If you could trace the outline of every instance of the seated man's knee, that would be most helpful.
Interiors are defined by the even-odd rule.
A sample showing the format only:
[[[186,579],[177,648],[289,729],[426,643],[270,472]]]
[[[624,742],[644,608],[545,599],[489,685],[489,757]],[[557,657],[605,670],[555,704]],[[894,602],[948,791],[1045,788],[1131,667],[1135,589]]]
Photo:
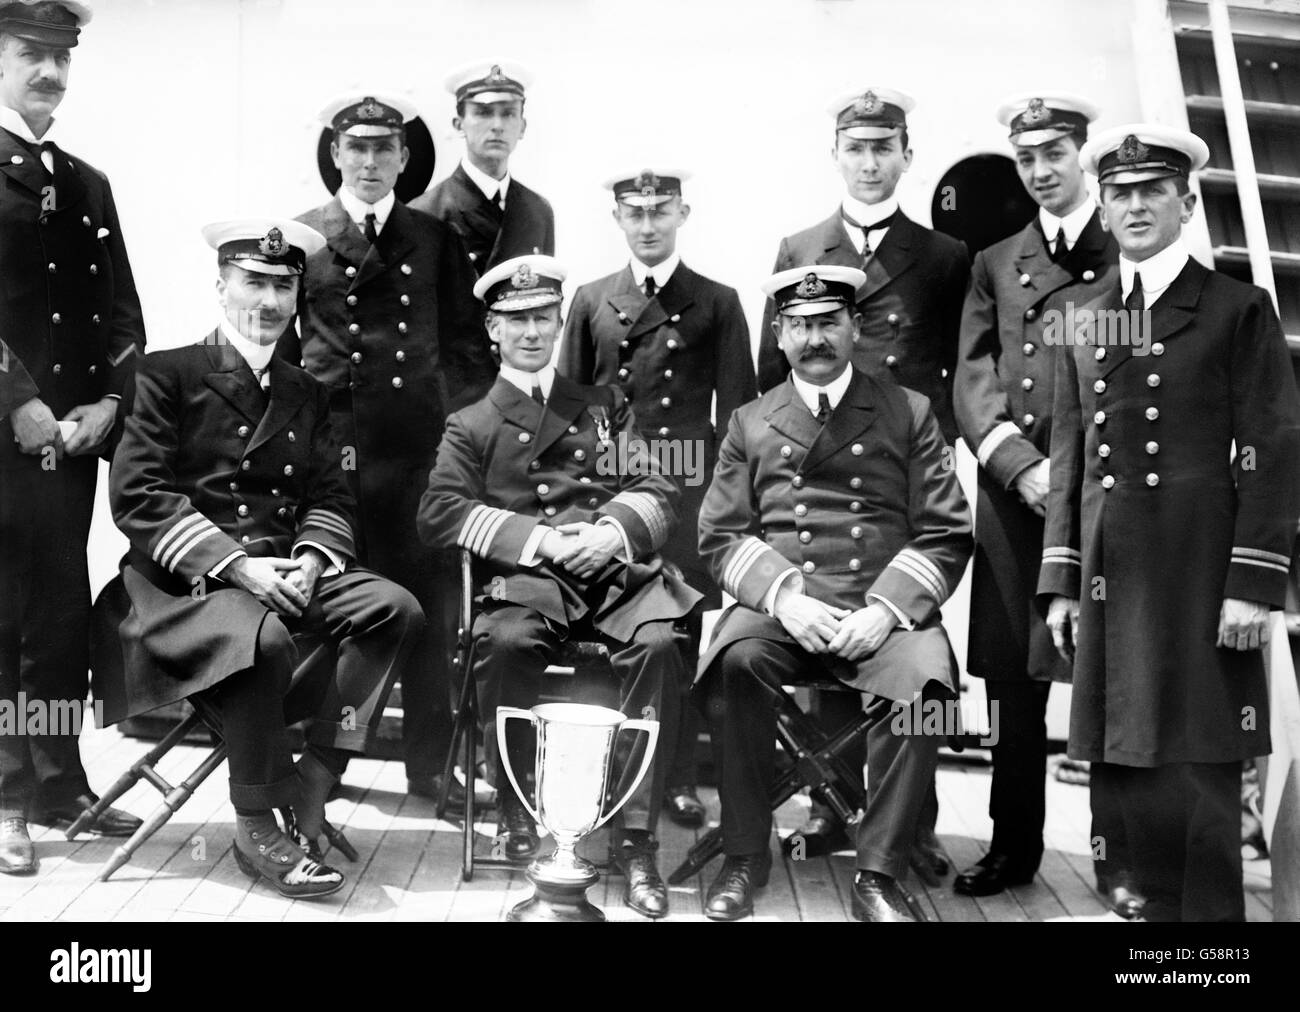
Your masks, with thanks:
[[[549,639],[544,621],[538,613],[528,608],[516,606],[496,609],[480,616],[476,623],[475,631],[479,652],[499,657],[506,655],[524,655],[536,652],[542,644]]]
[[[415,596],[407,590],[394,582],[386,581],[379,591],[381,613],[386,619],[394,621],[401,626],[407,635],[417,635],[424,630],[426,622],[424,612]]]
[[[286,689],[298,659],[298,650],[291,634],[283,622],[277,615],[269,614],[264,618],[258,633],[256,652],[256,664],[266,677],[282,678]]]

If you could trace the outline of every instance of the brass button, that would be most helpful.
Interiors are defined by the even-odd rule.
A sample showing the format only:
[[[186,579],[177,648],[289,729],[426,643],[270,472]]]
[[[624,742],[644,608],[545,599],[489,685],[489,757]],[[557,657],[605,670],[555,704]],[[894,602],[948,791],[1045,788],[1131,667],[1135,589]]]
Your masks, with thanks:
[[[91,264],[89,267],[89,271],[92,276],[96,276],[98,273],[98,268],[97,264]]]
[[[1145,445],[1145,449],[1148,455],[1156,455],[1159,451],[1159,444],[1155,441],[1148,441]]]
[[[621,310],[618,314],[618,318],[620,322],[626,323],[630,322],[628,316],[624,313]],[[626,346],[626,344],[623,345]]]
[[[229,484],[229,488],[232,493],[237,493],[239,488],[238,483],[236,482],[232,482]]]
[[[794,514],[798,517],[805,517],[808,511],[806,504],[800,503],[794,507]]]
[[[1026,413],[1023,417],[1022,421],[1024,426],[1028,427],[1032,425],[1036,417],[1031,413]]]
[[[849,569],[854,572],[861,570],[861,561],[855,558],[849,560]]]
[[[858,540],[862,538],[863,534],[863,527],[855,525],[850,530],[850,534],[851,538]]]
[[[1034,387],[1034,380],[1030,377],[1025,377],[1022,381],[1022,388],[1026,391],[1031,391]]]
[[[783,445],[780,449],[780,453],[783,458],[788,458],[792,456],[792,447],[788,445]]]
[[[92,364],[88,368],[88,373],[92,376],[96,374],[97,370],[97,366]]]
[[[1153,472],[1146,475],[1146,484],[1150,487],[1154,487],[1158,485],[1160,480],[1158,474]]]
[[[663,375],[666,380],[671,380],[674,374],[672,369],[666,369]]]
[[[292,476],[294,473],[294,467],[290,464],[286,464],[283,469],[284,476]]]
[[[271,492],[272,496],[279,496],[281,491],[277,488],[273,488]]]
[[[576,460],[580,461],[584,461],[586,458],[586,451],[580,448],[575,450],[573,455]]]
[[[1152,388],[1156,388],[1160,385],[1161,379],[1159,375],[1152,373],[1147,378],[1147,385]]]
[[[531,437],[529,433],[525,432],[521,432],[518,437],[519,442],[526,444],[531,441]]]
[[[578,430],[576,426],[570,425],[567,430],[568,434],[572,435],[577,434]]]
[[[410,306],[410,299],[408,295],[402,294],[399,300],[402,306]]]
[[[669,435],[670,431],[668,427],[665,426],[658,429],[658,436],[665,437]]]
[[[803,544],[809,544],[812,540],[812,534],[808,531],[803,531],[799,533],[799,541]]]
[[[349,278],[353,278],[357,275],[357,270],[354,266],[350,266],[345,269],[345,275]]]
[[[240,539],[241,544],[246,545],[250,543],[251,539],[248,535],[243,535]]]
[[[851,447],[851,453],[855,456],[861,456],[864,452],[864,446],[860,443],[854,443]]]
[[[812,561],[805,561],[802,567],[803,572],[810,574],[815,572],[816,566]]]
[[[237,435],[241,438],[247,438],[251,431],[249,425],[240,425],[237,430]]]
[[[1103,488],[1109,490],[1114,486],[1115,482],[1114,476],[1106,475],[1101,480],[1101,484]]]
[[[85,227],[91,227],[92,223],[89,216],[83,216],[82,222]]]
[[[863,484],[863,478],[855,476],[849,481],[850,488],[856,490],[862,488]]]
[[[1154,342],[1150,350],[1152,355],[1157,356],[1163,355],[1165,350],[1163,343],[1159,342]]]
[[[287,438],[289,442],[295,442],[297,438],[293,430],[289,430],[287,434]]]
[[[1098,454],[1103,458],[1109,457],[1111,450],[1109,444],[1103,443],[1098,445]]]
[[[399,322],[397,326],[398,332],[405,335],[408,331],[408,325],[404,322]]]
[[[407,264],[402,264],[400,267],[400,272],[404,275],[410,276],[412,272],[412,268]]]
[[[672,401],[670,397],[663,397],[660,402],[662,407],[666,410],[672,406]]]
[[[555,506],[546,506],[543,511],[546,516],[551,517],[555,516],[557,511]]]
[[[541,483],[536,486],[536,491],[538,496],[544,496],[548,494],[550,490],[549,485],[545,483]]]
[[[1157,420],[1159,416],[1159,412],[1157,408],[1152,405],[1145,410],[1145,416],[1147,420],[1153,422]]]
[[[51,322],[56,325],[60,324],[62,320],[61,313],[56,312],[51,315]]]
[[[1032,356],[1035,352],[1035,345],[1031,342],[1026,342],[1023,346],[1023,352],[1026,357]]]
[[[395,355],[396,360],[400,363],[406,361],[406,353],[402,350],[398,350]]]
[[[669,338],[666,342],[667,349],[671,351],[676,350],[678,346],[678,342],[673,338]]]
[[[592,483],[592,479],[588,475],[583,475],[578,478],[581,484],[589,485]]]
[[[618,373],[618,377],[620,380],[624,380],[628,379],[630,375],[630,371],[625,367],[619,369]]]
[[[897,366],[898,359],[896,355],[890,354],[885,357],[885,363],[887,366],[892,368]]]
[[[804,478],[800,475],[795,475],[792,479],[792,486],[797,489],[802,488],[804,484]]]
[[[99,325],[101,321],[100,314],[92,314],[91,319],[92,324]]]
[[[348,330],[351,335],[356,335],[360,333],[361,329],[360,325],[356,323],[349,324]]]
[[[529,464],[529,469],[535,471],[540,468],[540,462],[536,460],[532,460]]]
[[[391,384],[394,388],[399,389],[403,386],[403,381],[401,377],[392,377]]]
[[[346,298],[346,302],[348,306],[354,306],[358,304],[358,299],[356,295],[349,294]]]
[[[248,471],[251,466],[251,462],[246,459],[241,462],[241,470]]]
[[[1023,286],[1028,286],[1031,282],[1031,276],[1026,273],[1022,273],[1019,277],[1019,283]]]
[[[1090,269],[1083,271],[1081,277],[1084,282],[1090,282],[1094,280],[1096,276],[1094,271]]]
[[[599,501],[598,497],[591,497],[588,501],[589,506],[593,508],[597,507],[599,505]]]
[[[1032,307],[1025,311],[1025,319],[1028,321],[1033,321],[1038,316],[1037,311]]]
[[[899,317],[897,313],[891,313],[887,315],[887,322],[891,325],[895,325],[899,323]]]
[[[241,517],[247,517],[249,514],[249,507],[245,504],[241,504],[237,509],[237,514]]]
[[[286,518],[289,514],[288,509],[284,507],[280,507],[277,511],[277,515],[281,518]]]
[[[862,502],[855,500],[848,505],[851,512],[857,513],[862,511],[863,507]]]
[[[351,362],[355,365],[360,364],[362,360],[362,356],[360,352],[353,352],[350,357]]]
[[[1098,379],[1094,384],[1094,392],[1098,394],[1104,393],[1107,388],[1106,381]]]
[[[61,374],[62,370],[62,365],[56,363],[52,368],[52,373],[57,376]]]
[[[57,266],[54,262],[50,262],[47,267],[49,274],[57,274]]]
[[[626,349],[630,346],[630,342],[624,339],[620,344],[621,349]]]
[[[670,322],[675,323],[673,324],[680,322],[681,317],[680,314],[675,314],[670,317]]]
[[[1106,419],[1106,415],[1104,411],[1097,411],[1094,416],[1094,421],[1096,425],[1103,425]]]
[[[1095,360],[1100,362],[1104,360],[1106,356],[1106,349],[1098,347],[1095,352],[1094,355]]]

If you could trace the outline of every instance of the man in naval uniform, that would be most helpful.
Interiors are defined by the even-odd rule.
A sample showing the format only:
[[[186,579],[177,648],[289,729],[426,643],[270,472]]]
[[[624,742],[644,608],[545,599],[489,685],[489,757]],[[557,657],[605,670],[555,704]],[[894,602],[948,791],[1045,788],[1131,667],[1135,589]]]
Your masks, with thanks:
[[[765,883],[771,866],[769,793],[775,773],[776,693],[813,675],[831,676],[869,696],[893,699],[893,716],[875,723],[866,736],[870,768],[865,812],[857,828],[853,913],[864,921],[924,919],[902,885],[919,822],[934,782],[940,736],[923,730],[922,709],[956,699],[956,670],[938,610],[960,578],[971,551],[970,516],[937,421],[924,396],[851,367],[862,318],[854,311],[865,279],[862,270],[836,265],[805,265],[773,275],[763,287],[777,304],[780,347],[793,371],[781,385],[734,412],[700,516],[700,548],[722,588],[738,601],[720,620],[699,667],[719,772],[725,862],[707,894],[705,913],[713,919],[733,920],[753,911],[753,891]]]
[[[1044,331],[1044,304],[1051,295],[1083,306],[1113,283],[1118,253],[1114,238],[1105,232],[1077,155],[1098,112],[1087,99],[1060,92],[1032,92],[1009,97],[998,107],[997,118],[1008,129],[1021,182],[1040,210],[1024,228],[976,255],[965,303],[953,398],[958,428],[978,459],[978,495],[967,670],[985,680],[991,722],[997,721],[989,808],[994,827],[989,853],[955,879],[955,892],[980,897],[1033,881],[1043,850],[1047,742],[1046,711],[1051,681],[1069,681],[1071,667],[1056,650],[1035,604],[1049,476],[1054,362],[1060,343]],[[1105,815],[1104,800],[1094,807],[1094,832],[1112,840],[1105,862],[1097,861],[1098,879],[1114,910],[1131,918],[1141,907],[1123,874],[1108,871],[1122,866],[1122,823]]]
[[[1268,703],[1262,649],[1268,640],[1269,610],[1283,607],[1300,502],[1300,410],[1286,342],[1268,293],[1203,267],[1189,256],[1180,235],[1196,208],[1188,177],[1209,160],[1205,142],[1184,130],[1133,123],[1104,131],[1084,145],[1080,162],[1099,178],[1103,223],[1119,244],[1118,273],[1105,292],[1066,327],[1073,344],[1057,354],[1050,484],[1039,589],[1048,603],[1047,622],[1060,649],[1074,658],[1069,755],[1092,763],[1094,784],[1110,793],[1122,817],[1134,883],[1146,900],[1142,917],[1158,921],[1244,921],[1240,815],[1241,763],[1270,752]]]
[[[646,436],[671,441],[684,450],[674,477],[680,493],[680,520],[662,553],[704,597],[702,609],[721,608],[721,595],[698,552],[698,512],[716,460],[717,431],[724,431],[733,410],[756,396],[748,327],[736,291],[689,269],[677,251],[677,232],[691,214],[682,194],[685,172],[664,168],[622,173],[605,183],[614,196],[613,218],[625,235],[631,255],[628,266],[578,289],[571,304],[558,363],[560,373],[582,384],[621,386]],[[695,753],[699,718],[693,705],[683,707],[679,741],[664,743],[664,753],[672,758],[664,804],[673,820],[686,826],[702,826],[707,813],[696,792]],[[700,613],[691,615],[692,665],[698,654]],[[716,430],[712,417],[716,398]]]
[[[359,557],[368,566],[399,583],[418,597],[428,617],[425,643],[411,655],[409,669],[401,674],[403,751],[409,791],[434,799],[441,791],[440,774],[450,739],[448,658],[449,626],[455,628],[441,589],[455,572],[419,541],[414,518],[447,413],[485,391],[495,371],[472,293],[474,275],[454,229],[395,200],[393,188],[408,159],[404,124],[416,116],[416,108],[398,95],[362,90],[338,96],[321,112],[321,122],[334,132],[332,154],[343,181],[334,199],[298,218],[324,235],[328,244],[309,258],[300,291],[300,334],[286,330],[279,350],[291,363],[301,364],[329,389],[334,433],[349,457],[347,474],[357,501]],[[457,782],[452,801],[464,800]]]
[[[452,174],[409,204],[447,223],[460,235],[478,276],[507,259],[530,253],[552,255],[555,251],[554,215],[549,201],[510,175],[509,159],[526,131],[525,90],[531,83],[531,75],[519,64],[475,62],[447,77],[446,87],[455,97],[456,111],[453,126],[465,141],[465,153]]]
[[[343,886],[343,875],[322,863],[317,836],[332,833],[324,818],[325,800],[351,755],[363,753],[377,726],[394,679],[422,631],[424,619],[416,600],[401,587],[357,565],[351,496],[330,425],[329,394],[310,374],[275,356],[276,341],[293,320],[306,259],[324,247],[324,237],[295,221],[248,219],[208,225],[203,236],[218,254],[221,318],[217,329],[197,344],[150,354],[141,365],[136,399],[111,469],[110,496],[115,522],[131,543],[121,573],[132,607],[121,628],[130,714],[199,694],[220,711],[230,773],[230,798],[236,813],[235,856],[241,870],[293,898],[329,895]],[[317,666],[290,688],[298,657],[295,634],[320,636],[333,649],[334,663]],[[285,723],[307,718],[305,754],[295,764]],[[284,812],[284,830],[276,823],[275,809]]]
[[[487,397],[451,417],[419,511],[420,535],[437,548],[466,548],[476,557],[475,584],[483,591],[474,629],[475,678],[494,777],[499,789],[503,846],[508,857],[526,862],[539,844],[532,820],[498,771],[494,729],[498,705],[529,707],[537,702],[543,671],[564,637],[598,638],[609,645],[613,669],[621,682],[621,709],[631,717],[652,709],[668,742],[675,735],[683,662],[672,627],[700,601],[700,594],[666,571],[657,551],[668,541],[676,518],[677,488],[638,436],[629,403],[619,387],[580,385],[557,374],[550,361],[560,331],[563,267],[552,257],[531,255],[504,262],[482,276],[474,291],[486,304],[488,332],[501,357],[500,375]],[[657,869],[655,829],[664,785],[664,763],[658,759],[616,821],[616,857],[625,872],[624,902],[646,917],[657,918],[668,913],[668,892]],[[534,761],[525,735],[508,743],[512,769],[526,771]]]
[[[121,398],[126,395],[145,337],[141,310],[110,184],[99,170],[63,150],[53,113],[65,94],[72,51],[92,13],[86,2],[0,2],[0,700],[25,717],[20,695],[57,713],[75,706],[80,714],[88,693],[90,593],[86,554],[100,455],[110,453]],[[33,874],[39,867],[26,820],[66,828],[96,801],[80,759],[77,736],[65,727],[62,733],[0,733],[0,873]],[[111,808],[98,819],[91,831],[112,836],[131,835],[141,820]]]

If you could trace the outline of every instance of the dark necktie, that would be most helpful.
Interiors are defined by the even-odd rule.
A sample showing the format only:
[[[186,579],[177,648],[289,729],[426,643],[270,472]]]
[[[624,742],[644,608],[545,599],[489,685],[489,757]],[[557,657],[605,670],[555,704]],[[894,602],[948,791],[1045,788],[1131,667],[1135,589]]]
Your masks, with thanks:
[[[1068,251],[1067,242],[1062,225],[1059,229],[1050,252],[1050,257],[1053,262],[1059,262],[1065,256]]]
[[[897,212],[892,213],[884,218],[870,225],[863,225],[857,222],[841,209],[842,218],[847,225],[861,230],[863,234],[862,263],[864,268],[874,255],[869,238],[869,233],[890,228]]]
[[[831,411],[831,407],[827,393],[821,392],[818,395],[818,410],[815,417],[819,425],[825,425],[829,418]]]
[[[531,395],[533,400],[540,406],[544,407],[545,403],[545,399],[539,383],[532,386]]]
[[[657,289],[656,283],[653,275],[647,274],[644,288],[647,298],[652,298],[655,296]]]
[[[1134,272],[1132,288],[1129,295],[1125,301],[1125,309],[1129,312],[1143,312],[1146,308],[1143,288],[1140,273]]]
[[[364,234],[366,239],[369,244],[374,245],[377,240],[377,220],[374,212],[368,212],[365,217],[364,228]]]

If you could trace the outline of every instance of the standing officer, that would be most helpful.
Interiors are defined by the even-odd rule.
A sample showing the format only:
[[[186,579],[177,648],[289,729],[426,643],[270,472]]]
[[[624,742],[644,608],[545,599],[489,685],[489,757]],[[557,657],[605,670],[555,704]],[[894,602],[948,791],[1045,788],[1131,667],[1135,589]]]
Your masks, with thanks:
[[[1092,763],[1094,782],[1114,797],[1124,822],[1132,869],[1147,921],[1244,920],[1240,811],[1241,762],[1270,752],[1268,703],[1261,646],[1267,643],[1269,610],[1283,607],[1300,498],[1300,412],[1286,342],[1267,293],[1204,267],[1189,257],[1180,236],[1196,205],[1187,179],[1209,159],[1205,143],[1185,130],[1135,123],[1105,131],[1084,145],[1080,161],[1099,178],[1103,221],[1120,246],[1118,278],[1065,332],[1075,343],[1057,356],[1049,497],[1039,591],[1051,598],[1046,621],[1060,650],[1075,656],[1069,754]]]
[[[776,274],[763,287],[778,305],[779,345],[794,370],[785,383],[734,412],[700,516],[700,547],[718,581],[739,602],[721,618],[699,667],[720,775],[725,862],[707,894],[705,913],[713,919],[733,920],[752,911],[753,889],[766,883],[771,860],[769,791],[775,774],[776,710],[772,694],[813,674],[831,676],[864,693],[895,700],[893,719],[878,721],[866,735],[870,769],[865,813],[857,829],[853,913],[867,922],[924,919],[900,883],[934,779],[940,736],[918,732],[923,704],[956,698],[956,668],[938,610],[963,572],[971,551],[970,516],[935,417],[924,396],[854,369],[850,361],[862,320],[854,309],[865,276],[854,267],[807,265]]]
[[[681,460],[694,466],[674,474],[681,497],[680,520],[662,553],[704,597],[702,609],[721,608],[721,596],[698,552],[698,511],[716,459],[716,437],[711,412],[716,393],[717,429],[724,429],[734,409],[756,396],[747,324],[736,291],[703,276],[683,264],[676,248],[678,230],[691,213],[682,196],[683,171],[647,169],[621,175],[605,183],[615,196],[614,219],[624,233],[632,256],[627,267],[578,289],[571,304],[558,365],[560,373],[583,384],[621,386],[645,435],[671,441],[684,450]],[[664,743],[673,760],[665,803],[674,821],[687,826],[703,826],[706,812],[696,793],[695,748],[699,726],[693,706],[684,706],[678,743]],[[698,656],[700,613],[691,615],[692,664]]]
[[[466,66],[446,79],[446,88],[455,96],[456,114],[452,124],[465,141],[466,153],[450,176],[411,202],[410,206],[446,222],[461,236],[478,276],[505,260],[528,253],[552,255],[555,251],[554,216],[549,201],[510,176],[509,159],[525,131],[525,89],[531,82],[531,75],[516,63],[477,63]]]
[[[414,107],[398,96],[368,90],[340,96],[326,106],[320,120],[335,132],[332,153],[343,182],[334,199],[298,219],[325,235],[327,246],[309,257],[300,292],[300,337],[289,328],[281,340],[280,353],[295,364],[299,362],[330,391],[334,429],[345,455],[345,465],[357,502],[360,559],[414,593],[429,617],[425,644],[412,655],[409,670],[402,672],[403,746],[409,790],[436,799],[449,737],[446,625],[441,587],[452,572],[416,536],[415,515],[448,410],[473,400],[490,382],[495,370],[481,332],[481,313],[472,296],[474,276],[459,238],[449,226],[398,202],[392,190],[408,159],[404,123],[417,115]]]
[[[651,707],[670,742],[675,734],[684,664],[673,634],[673,622],[691,612],[701,596],[665,569],[657,551],[668,541],[675,518],[677,489],[637,435],[631,407],[619,387],[579,385],[557,374],[550,361],[561,326],[563,266],[549,256],[525,256],[500,264],[481,278],[474,291],[487,304],[487,329],[501,356],[500,376],[487,397],[451,417],[419,511],[420,535],[436,547],[469,549],[476,558],[476,579],[484,588],[483,609],[475,621],[475,676],[485,730],[491,732],[499,705],[535,706],[545,667],[565,636],[583,629],[610,645],[611,662],[622,683],[621,706],[632,717]],[[624,901],[641,915],[657,919],[668,913],[668,891],[657,869],[655,828],[664,781],[664,762],[658,761],[619,816],[617,858],[625,874]],[[509,858],[528,860],[539,844],[531,818],[494,768],[500,796],[502,842]],[[513,769],[527,770],[533,759],[517,738],[508,746]],[[487,732],[493,767],[499,761]]]
[[[72,49],[92,12],[86,3],[21,0],[0,5],[0,700],[18,708],[20,692],[60,713],[82,705],[88,693],[90,592],[86,556],[100,453],[109,452],[120,397],[128,392],[138,353],[145,341],[142,315],[111,189],[104,174],[60,148],[53,113],[65,95]],[[76,734],[0,734],[0,873],[36,872],[38,864],[25,819],[65,827],[95,802],[81,762]],[[92,829],[104,835],[130,835],[141,823],[131,815],[109,808]]]
[[[310,374],[275,357],[275,342],[294,319],[298,281],[308,256],[325,245],[322,236],[295,221],[250,219],[210,224],[203,235],[218,254],[217,292],[224,313],[217,329],[196,345],[150,354],[141,366],[138,395],[113,463],[110,488],[114,519],[132,544],[121,571],[132,609],[120,627],[133,713],[200,693],[220,710],[229,759],[230,797],[236,812],[235,858],[242,872],[293,898],[329,895],[343,886],[343,875],[321,862],[316,836],[335,833],[324,820],[325,799],[352,754],[363,753],[378,724],[392,681],[420,634],[424,619],[412,595],[355,562],[351,496],[331,429],[328,393]],[[337,662],[318,667],[289,689],[299,654],[292,634],[312,632],[333,646]],[[308,717],[303,757],[294,764],[285,723]],[[275,821],[276,808],[285,811],[284,833]]]
[[[1110,288],[1116,272],[1117,244],[1104,230],[1077,155],[1098,112],[1088,100],[1061,92],[1036,92],[1010,97],[998,108],[998,120],[1009,129],[1020,179],[1040,211],[1022,230],[976,255],[963,313],[961,340],[954,387],[954,406],[959,429],[978,459],[978,498],[967,668],[985,681],[987,697],[998,724],[989,807],[995,830],[988,854],[954,881],[955,892],[979,897],[1032,881],[1043,853],[1046,759],[1046,710],[1051,681],[1070,681],[1070,667],[1058,653],[1035,605],[1049,477],[1054,361],[1059,343],[1044,336],[1044,304],[1050,295],[1082,306]],[[1134,917],[1139,906],[1122,875],[1105,874],[1122,863],[1123,822],[1105,818],[1104,800],[1094,807],[1094,832],[1112,840],[1105,862],[1097,862],[1099,880],[1117,912]]]
[[[956,362],[961,311],[971,263],[961,241],[916,224],[901,211],[895,193],[899,180],[913,160],[906,118],[916,104],[910,96],[889,88],[875,87],[838,97],[828,109],[836,124],[832,158],[845,183],[845,197],[829,219],[782,240],[773,270],[779,272],[800,264],[834,264],[863,269],[867,279],[859,294],[857,310],[862,317],[861,337],[853,351],[853,366],[869,374],[887,376],[927,397],[948,442],[956,441],[957,430],[951,407],[951,384]],[[791,369],[774,336],[775,305],[768,299],[760,340],[757,377],[760,392],[780,384]],[[848,841],[832,810],[814,801],[809,822],[798,832],[808,854],[827,853]],[[918,843],[917,870],[933,883],[949,868],[932,830],[937,816],[937,796],[932,796]],[[830,732],[855,716],[849,699],[814,692],[812,711]],[[847,762],[861,763],[861,752],[847,755]]]

